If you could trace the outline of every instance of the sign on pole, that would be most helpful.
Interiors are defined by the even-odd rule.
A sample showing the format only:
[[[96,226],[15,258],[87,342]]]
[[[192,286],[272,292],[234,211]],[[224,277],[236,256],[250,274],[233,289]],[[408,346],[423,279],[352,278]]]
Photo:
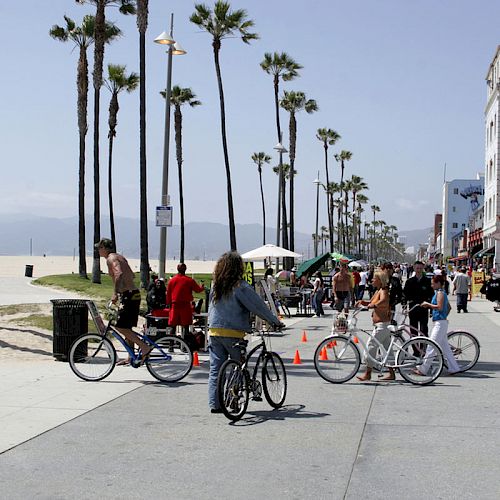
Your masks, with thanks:
[[[171,227],[173,219],[173,206],[156,206],[156,227]]]

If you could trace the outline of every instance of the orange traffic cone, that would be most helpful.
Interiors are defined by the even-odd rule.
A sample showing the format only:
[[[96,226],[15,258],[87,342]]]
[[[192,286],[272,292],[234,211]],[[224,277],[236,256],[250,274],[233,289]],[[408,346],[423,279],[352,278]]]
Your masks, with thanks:
[[[297,349],[294,357],[293,364],[302,364],[299,352]]]
[[[199,353],[195,351],[193,354],[193,366],[197,367],[200,366],[198,354]]]
[[[326,346],[321,350],[320,354],[319,359],[323,361],[326,360],[328,360],[328,358]]]
[[[337,346],[337,342],[335,340],[331,342],[331,348],[332,348]]]
[[[307,337],[305,329],[303,332],[301,341],[305,343],[306,341],[307,343]]]
[[[357,337],[355,335],[353,338],[353,342],[356,343],[360,342],[359,341]]]

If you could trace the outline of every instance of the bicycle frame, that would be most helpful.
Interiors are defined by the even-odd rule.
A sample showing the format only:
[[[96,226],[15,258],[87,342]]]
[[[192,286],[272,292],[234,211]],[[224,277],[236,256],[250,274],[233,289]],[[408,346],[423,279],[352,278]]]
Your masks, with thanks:
[[[259,367],[266,354],[268,351],[265,341],[264,336],[264,332],[259,332],[261,340],[256,346],[252,348],[248,354],[245,352],[242,358],[242,368],[249,373],[248,365],[251,358],[257,350],[261,349],[261,351],[257,357],[256,363],[252,373],[252,380],[256,379]]]

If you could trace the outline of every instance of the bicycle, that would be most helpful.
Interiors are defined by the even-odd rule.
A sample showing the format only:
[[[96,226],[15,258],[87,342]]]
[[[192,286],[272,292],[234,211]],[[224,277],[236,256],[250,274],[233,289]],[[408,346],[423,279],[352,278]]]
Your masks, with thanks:
[[[287,391],[287,378],[284,364],[280,356],[267,348],[264,331],[259,331],[261,341],[247,355],[246,350],[248,343],[245,339],[235,343],[234,346],[240,349],[241,361],[229,359],[224,362],[219,372],[217,383],[219,406],[226,417],[234,422],[241,419],[245,413],[249,403],[250,393],[252,393],[252,399],[256,401],[262,401],[262,391],[269,405],[276,409],[282,406],[285,400]],[[252,372],[250,375],[249,362],[253,354],[261,348]],[[257,379],[258,373],[262,363],[262,383]]]
[[[462,330],[450,330],[447,335],[450,346],[456,360],[460,368],[460,372],[465,372],[474,367],[478,360],[480,355],[480,345],[478,340],[472,333]],[[421,331],[407,323],[406,322],[410,312],[421,305],[416,303],[411,309],[403,308],[403,320],[397,326],[399,332],[404,333],[410,338],[417,336],[425,336]],[[446,360],[444,360],[446,368],[447,367]]]
[[[353,378],[358,371],[361,364],[361,355],[358,343],[362,346],[363,352],[368,359],[383,372],[384,368],[397,369],[406,381],[416,385],[426,385],[435,381],[441,374],[444,364],[442,352],[437,343],[425,337],[415,337],[405,341],[401,344],[398,340],[399,332],[392,324],[388,327],[391,332],[391,340],[387,349],[374,336],[372,332],[357,327],[357,316],[363,308],[356,308],[345,321],[334,323],[331,335],[322,340],[317,347],[314,356],[314,366],[319,375],[325,380],[332,383],[344,383]],[[368,335],[378,348],[377,358],[372,357],[367,349],[367,344],[357,335],[361,332]],[[433,348],[429,369],[426,375],[421,375],[416,371],[423,363],[427,347]],[[390,360],[393,349],[395,350],[394,361]]]
[[[97,381],[102,380],[111,374],[116,364],[117,356],[115,347],[110,339],[115,339],[124,347],[130,358],[130,366],[137,368],[142,366],[142,353],[129,346],[123,337],[116,329],[113,324],[116,320],[118,310],[108,306],[110,317],[106,327],[94,302],[87,300],[87,304],[98,330],[98,333],[88,333],[81,336],[74,341],[70,349],[69,358],[69,364],[75,375],[86,381]],[[144,363],[151,375],[161,382],[176,382],[184,378],[191,370],[193,362],[193,355],[185,341],[180,337],[169,335],[164,336],[154,341],[148,337],[147,331],[143,334],[138,334],[141,340],[153,348]]]

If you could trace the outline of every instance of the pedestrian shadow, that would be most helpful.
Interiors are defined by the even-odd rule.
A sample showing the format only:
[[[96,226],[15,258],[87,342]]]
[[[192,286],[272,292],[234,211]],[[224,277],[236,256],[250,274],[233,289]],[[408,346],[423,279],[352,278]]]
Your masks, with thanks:
[[[48,340],[52,341],[53,340],[53,336],[49,334],[47,334],[33,330],[27,329],[10,327],[2,326],[0,330],[5,330],[11,332],[15,332],[28,333],[39,337]]]
[[[325,413],[304,411],[306,405],[300,404],[293,405],[285,405],[278,409],[272,409],[268,411],[248,411],[243,419],[237,422],[230,422],[229,425],[241,427],[250,426],[264,423],[268,421],[281,421],[289,419],[300,419],[323,418],[331,415],[329,413]]]
[[[53,356],[53,353],[49,351],[45,351],[45,350],[26,347],[20,346],[13,344],[0,340],[0,347],[4,348],[8,348],[12,349],[16,351],[27,352],[34,354],[37,354],[47,356]]]

